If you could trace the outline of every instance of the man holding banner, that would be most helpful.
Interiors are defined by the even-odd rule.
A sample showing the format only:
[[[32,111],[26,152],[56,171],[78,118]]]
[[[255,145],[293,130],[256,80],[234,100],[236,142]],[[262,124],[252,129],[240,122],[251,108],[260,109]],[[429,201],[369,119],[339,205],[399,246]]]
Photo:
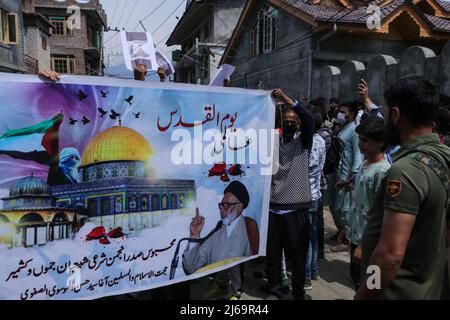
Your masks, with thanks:
[[[310,235],[310,227],[308,210],[311,206],[312,200],[309,178],[309,157],[312,146],[314,126],[314,117],[307,109],[291,99],[280,89],[275,89],[272,94],[276,98],[281,100],[291,107],[283,112],[282,134],[279,152],[279,170],[272,178],[271,198],[268,231],[267,254],[267,269],[270,294],[281,300],[283,296],[281,279],[282,269],[282,253],[285,248],[288,259],[292,261],[292,291],[294,298],[300,300],[304,300],[305,270],[307,253]]]

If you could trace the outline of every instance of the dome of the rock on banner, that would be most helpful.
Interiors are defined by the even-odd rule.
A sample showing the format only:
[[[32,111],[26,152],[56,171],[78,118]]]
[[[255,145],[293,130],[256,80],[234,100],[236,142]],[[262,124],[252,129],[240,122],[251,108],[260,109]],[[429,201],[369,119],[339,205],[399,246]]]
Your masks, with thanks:
[[[103,131],[91,140],[85,149],[82,158],[82,166],[85,166],[104,162],[121,161],[148,161],[151,157],[153,153],[152,147],[142,135],[136,131],[130,128],[122,126],[116,126]]]
[[[52,191],[50,187],[47,182],[39,178],[33,176],[29,176],[21,179],[15,183],[15,184],[10,190],[9,195],[10,197],[31,196],[52,196]]]

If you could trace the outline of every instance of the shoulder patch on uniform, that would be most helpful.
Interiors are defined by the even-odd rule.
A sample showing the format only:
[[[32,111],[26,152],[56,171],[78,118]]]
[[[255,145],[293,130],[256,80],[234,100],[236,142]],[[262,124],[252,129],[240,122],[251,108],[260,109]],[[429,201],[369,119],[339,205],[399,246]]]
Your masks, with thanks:
[[[388,195],[392,198],[397,197],[401,192],[402,182],[398,180],[389,180],[388,183],[387,191]]]

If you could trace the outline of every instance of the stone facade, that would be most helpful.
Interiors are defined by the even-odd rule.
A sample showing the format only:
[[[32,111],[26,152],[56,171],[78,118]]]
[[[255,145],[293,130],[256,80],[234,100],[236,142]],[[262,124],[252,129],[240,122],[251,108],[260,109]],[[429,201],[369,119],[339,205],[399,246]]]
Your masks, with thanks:
[[[332,97],[337,97],[344,101],[357,99],[356,92],[356,88],[361,78],[363,78],[368,82],[370,90],[370,96],[376,105],[383,105],[385,101],[383,97],[384,92],[398,79],[408,76],[424,76],[438,85],[440,93],[450,96],[450,42],[447,43],[438,55],[429,48],[418,46],[412,46],[408,48],[401,54],[399,60],[392,56],[378,54],[371,57],[366,65],[359,61],[347,61],[341,69],[333,66],[325,66],[321,71],[319,79],[314,84],[315,87],[320,88],[320,95],[327,100]]]
[[[387,59],[384,72],[388,74],[387,83],[392,82],[392,75],[389,71],[394,61],[398,61],[409,47],[416,46],[430,48],[422,54],[428,65],[410,66],[410,62],[404,62],[407,66],[400,66],[400,73],[407,75],[413,67],[423,69],[412,71],[438,74],[437,60],[431,56],[431,51],[439,56],[450,36],[450,12],[443,9],[434,16],[420,11],[422,7],[400,0],[393,0],[382,8],[382,25],[380,30],[369,30],[365,23],[367,13],[360,8],[339,20],[336,11],[343,10],[336,1],[316,1],[315,3],[297,0],[272,0],[260,1],[250,0],[247,5],[220,63],[228,63],[237,67],[231,79],[232,87],[256,88],[269,90],[276,87],[281,87],[292,97],[297,98],[302,94],[311,99],[319,97],[335,96],[346,80],[340,81],[344,68],[355,73],[351,75],[344,74],[359,79],[363,70],[375,67],[372,58],[376,55],[384,55],[378,58],[382,63]],[[253,54],[252,49],[252,30],[264,5],[268,5],[277,11],[276,36],[275,48],[261,54]],[[375,90],[381,91],[379,84],[373,83]],[[353,98],[356,92],[352,92],[349,97],[344,94],[343,98]],[[430,26],[434,20],[439,20],[439,25]],[[383,2],[375,0],[375,4]],[[354,61],[350,67],[349,61]],[[440,75],[441,79],[448,79]],[[355,91],[350,84],[346,84]]]
[[[24,44],[26,57],[35,61],[36,66],[36,70],[32,70],[29,65],[29,73],[35,73],[39,70],[47,70],[51,69],[50,50],[50,45],[49,40],[50,36],[51,25],[45,17],[39,14],[24,12],[25,34],[25,40]]]

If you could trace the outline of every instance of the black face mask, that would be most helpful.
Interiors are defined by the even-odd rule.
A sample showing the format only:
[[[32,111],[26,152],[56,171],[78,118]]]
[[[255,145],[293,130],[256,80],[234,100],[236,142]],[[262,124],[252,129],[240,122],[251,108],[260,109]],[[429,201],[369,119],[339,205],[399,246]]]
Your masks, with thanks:
[[[283,123],[283,133],[289,135],[294,135],[297,131],[297,126],[293,124],[289,123]]]

